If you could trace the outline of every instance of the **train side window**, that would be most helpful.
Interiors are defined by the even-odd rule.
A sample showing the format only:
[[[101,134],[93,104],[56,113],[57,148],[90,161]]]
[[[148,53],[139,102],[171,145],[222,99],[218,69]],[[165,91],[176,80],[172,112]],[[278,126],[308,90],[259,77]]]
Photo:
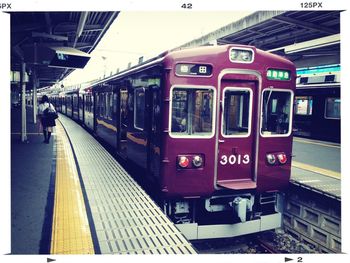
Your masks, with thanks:
[[[341,113],[341,104],[340,106],[341,101],[340,98],[326,98],[325,103],[325,118],[330,119],[340,119]]]
[[[86,95],[86,108],[88,112],[91,112],[91,95]]]
[[[105,118],[109,118],[109,110],[110,112],[109,105],[109,99],[110,95],[108,91],[106,94],[105,92],[105,98],[104,102],[105,110],[105,115],[104,113]]]
[[[222,133],[224,137],[245,137],[249,136],[250,132],[251,109],[252,105],[252,93],[250,89],[237,89],[227,88],[224,92],[224,101],[223,120]]]
[[[291,118],[292,108],[293,104],[291,103],[292,99],[292,91],[266,89],[263,92],[262,118],[261,131],[261,135],[265,137],[270,136],[289,136],[291,131]]]
[[[312,115],[313,101],[313,100],[312,96],[296,96],[295,101],[295,109],[294,113],[297,115]]]
[[[107,92],[106,95],[106,99],[105,103],[106,107],[106,118],[110,119],[111,121],[112,119],[113,102],[113,96],[112,92]]]
[[[213,119],[214,89],[208,89],[202,88],[198,89],[192,88],[174,88],[172,91],[171,110],[170,127],[170,134],[172,137],[181,136],[181,138],[191,136],[191,137],[207,138],[213,136]]]
[[[100,116],[100,96],[98,93],[96,96],[96,116]]]
[[[142,86],[141,88],[136,88],[134,91],[134,126],[135,128],[140,130],[144,130],[145,126],[145,90]]]
[[[107,95],[108,94],[104,93],[102,95],[102,110],[103,108],[102,113],[102,115],[105,119],[106,115],[106,99]]]

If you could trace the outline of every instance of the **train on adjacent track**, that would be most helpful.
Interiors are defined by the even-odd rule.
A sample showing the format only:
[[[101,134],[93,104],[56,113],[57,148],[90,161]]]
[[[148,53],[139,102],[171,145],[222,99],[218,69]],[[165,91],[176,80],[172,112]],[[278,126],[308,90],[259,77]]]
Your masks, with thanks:
[[[297,88],[295,96],[295,102],[294,121],[293,125],[294,135],[313,139],[340,143],[341,139],[341,119],[340,65],[335,64],[301,69],[297,70]]]
[[[294,64],[285,58],[260,50],[252,46],[234,45],[200,47],[168,52],[117,74],[75,90],[49,95],[58,111],[79,122],[94,134],[112,147],[116,154],[128,162],[139,167],[152,184],[156,185],[160,192],[164,211],[188,239],[198,239],[236,236],[275,228],[281,225],[281,208],[283,204],[283,191],[288,187],[291,170],[292,146],[292,121],[296,74]]]

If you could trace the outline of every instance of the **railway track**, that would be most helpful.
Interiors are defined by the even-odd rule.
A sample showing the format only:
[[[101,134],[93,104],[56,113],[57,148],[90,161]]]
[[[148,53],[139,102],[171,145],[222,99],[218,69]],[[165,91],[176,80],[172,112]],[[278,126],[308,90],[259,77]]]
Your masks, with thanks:
[[[201,240],[192,242],[193,245],[200,254],[282,254],[291,253],[295,254],[306,253],[315,253],[315,251],[310,248],[305,244],[298,241],[291,236],[281,231],[268,231],[261,233],[242,236],[233,238],[229,238],[210,240]]]

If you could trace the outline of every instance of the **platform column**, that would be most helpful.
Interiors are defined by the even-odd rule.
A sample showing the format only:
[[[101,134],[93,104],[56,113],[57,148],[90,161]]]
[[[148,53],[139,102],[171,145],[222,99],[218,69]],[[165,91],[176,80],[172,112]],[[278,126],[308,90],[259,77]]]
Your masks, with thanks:
[[[22,61],[21,74],[21,82],[22,92],[21,96],[22,104],[21,102],[22,108],[22,122],[21,137],[21,141],[24,142],[27,140],[26,120],[26,89],[25,76],[26,66],[25,62]]]
[[[36,124],[37,122],[37,86],[39,86],[38,80],[36,75],[36,71],[34,69],[34,72],[33,77],[34,75],[33,84],[34,84],[33,87],[33,123]]]

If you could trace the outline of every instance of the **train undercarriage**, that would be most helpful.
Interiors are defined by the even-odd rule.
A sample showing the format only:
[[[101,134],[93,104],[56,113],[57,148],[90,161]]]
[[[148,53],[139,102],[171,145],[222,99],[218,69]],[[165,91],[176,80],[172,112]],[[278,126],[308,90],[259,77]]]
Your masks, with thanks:
[[[267,193],[259,195],[247,194],[245,193],[240,195],[228,195],[216,196],[204,199],[190,199],[176,200],[164,202],[164,211],[173,221],[178,229],[190,240],[231,237],[254,233],[281,227],[282,219],[283,202],[284,198],[282,193]]]

